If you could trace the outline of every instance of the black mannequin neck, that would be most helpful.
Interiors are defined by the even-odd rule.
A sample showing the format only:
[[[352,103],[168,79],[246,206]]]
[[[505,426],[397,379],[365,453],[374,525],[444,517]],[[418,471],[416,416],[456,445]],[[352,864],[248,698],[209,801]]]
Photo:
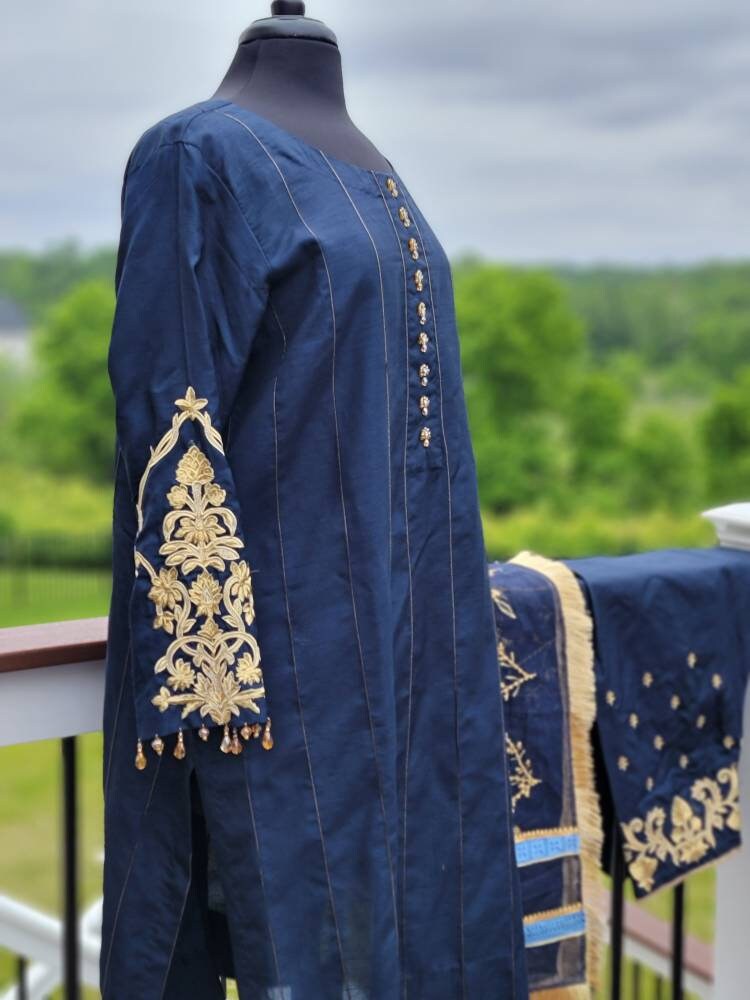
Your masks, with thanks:
[[[340,52],[336,44],[290,35],[286,37],[257,38],[240,44],[232,62],[214,97],[226,99],[272,121],[279,126],[332,156],[368,169],[390,170],[390,164],[351,120],[346,109]]]

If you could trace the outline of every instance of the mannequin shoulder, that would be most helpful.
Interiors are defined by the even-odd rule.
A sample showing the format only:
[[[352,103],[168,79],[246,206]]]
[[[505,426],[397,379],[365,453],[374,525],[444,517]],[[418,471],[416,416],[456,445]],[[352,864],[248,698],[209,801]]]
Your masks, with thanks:
[[[151,158],[156,151],[165,146],[188,145],[201,157],[209,169],[223,178],[232,173],[231,162],[237,146],[237,128],[224,111],[232,105],[224,99],[209,99],[183,108],[159,120],[144,131],[134,145],[128,158],[127,173],[134,173]]]

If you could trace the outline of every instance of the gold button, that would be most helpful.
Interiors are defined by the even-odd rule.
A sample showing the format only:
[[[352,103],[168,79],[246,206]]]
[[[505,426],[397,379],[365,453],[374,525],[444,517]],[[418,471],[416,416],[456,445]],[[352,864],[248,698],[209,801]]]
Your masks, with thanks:
[[[403,205],[399,209],[399,217],[405,227],[409,227],[411,225],[411,221],[407,210]]]
[[[424,301],[420,301],[417,306],[417,313],[421,324],[424,325],[427,320],[427,306]]]
[[[419,370],[420,380],[421,386],[427,386],[428,382],[428,377],[430,373],[430,367],[426,364],[421,364]]]
[[[428,447],[430,443],[431,437],[431,432],[430,428],[426,427],[422,427],[420,431],[420,440],[424,447]]]
[[[423,354],[427,352],[427,346],[429,342],[429,338],[426,332],[422,331],[418,336],[418,342],[420,350]]]
[[[422,291],[424,286],[424,276],[422,271],[418,269],[414,274],[414,281],[417,291]]]
[[[422,415],[427,416],[429,412],[429,407],[430,401],[428,395],[421,395],[419,402],[420,408]]]
[[[414,260],[417,260],[419,257],[419,248],[417,240],[413,237],[408,240],[408,248],[411,255]]]
[[[393,178],[388,177],[386,183],[387,188],[390,193],[393,197],[397,197],[399,193],[397,186]]]

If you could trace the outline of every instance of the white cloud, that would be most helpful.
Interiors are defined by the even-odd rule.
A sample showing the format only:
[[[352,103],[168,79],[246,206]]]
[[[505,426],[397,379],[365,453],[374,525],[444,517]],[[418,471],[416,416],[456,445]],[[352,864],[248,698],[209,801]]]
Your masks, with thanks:
[[[595,3],[584,0],[511,0],[457,4],[442,0],[405,5],[389,0],[373,6],[324,0],[308,4],[308,15],[324,20],[339,36],[350,114],[402,174],[450,254],[467,248],[507,259],[561,259],[685,260],[715,256],[750,256],[750,209],[747,194],[750,93],[750,10],[739,0]],[[0,114],[0,245],[36,246],[72,235],[88,243],[113,242],[117,236],[121,176],[128,152],[144,128],[170,112],[211,95],[231,59],[238,35],[253,16],[264,16],[269,7],[230,0],[219,7],[194,0],[114,0],[108,3],[5,0],[0,52],[0,88],[5,97]]]

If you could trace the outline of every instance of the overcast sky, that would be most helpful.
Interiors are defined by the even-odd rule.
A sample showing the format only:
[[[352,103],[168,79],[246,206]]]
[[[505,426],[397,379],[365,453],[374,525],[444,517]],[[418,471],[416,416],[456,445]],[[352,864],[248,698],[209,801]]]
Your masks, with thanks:
[[[750,5],[747,0],[453,0],[377,0],[310,0],[306,13],[326,22],[339,36],[350,115],[401,173],[450,255],[469,250],[505,260],[624,261],[687,261],[712,257],[750,257]],[[0,246],[38,247],[71,236],[90,246],[117,240],[120,184],[127,153],[142,131],[164,115],[211,95],[231,60],[239,34],[253,19],[268,15],[270,3],[204,0],[3,0],[3,30],[0,36]]]

